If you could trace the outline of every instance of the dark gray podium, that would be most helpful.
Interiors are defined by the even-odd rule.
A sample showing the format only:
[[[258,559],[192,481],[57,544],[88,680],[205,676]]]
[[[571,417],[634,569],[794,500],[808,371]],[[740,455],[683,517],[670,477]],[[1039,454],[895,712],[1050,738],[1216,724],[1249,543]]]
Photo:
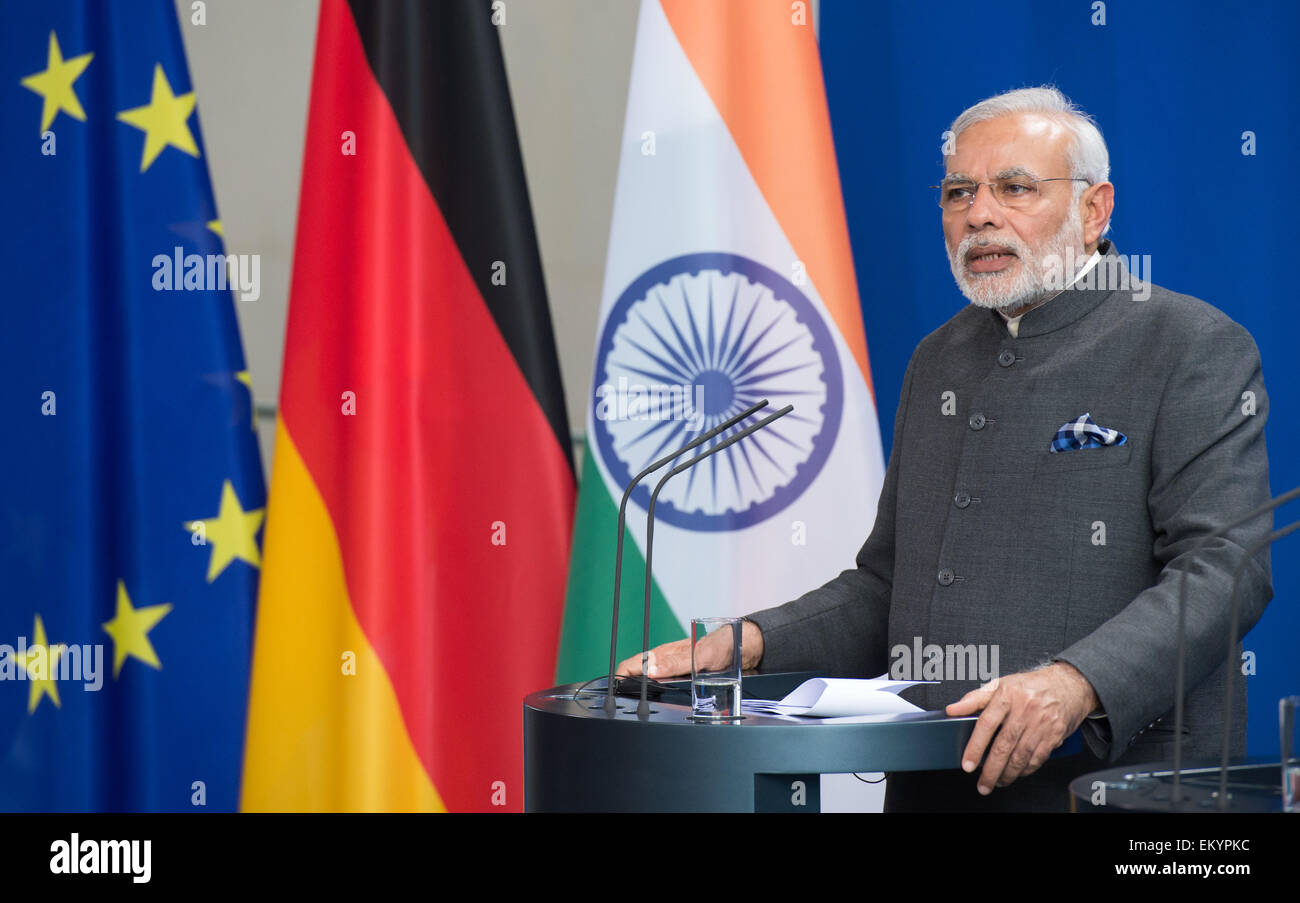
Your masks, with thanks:
[[[652,704],[653,712],[645,722],[636,715],[636,700],[619,700],[622,709],[612,718],[603,711],[604,694],[590,691],[575,699],[576,684],[530,694],[524,702],[525,810],[532,812],[687,812],[820,811],[819,774],[958,768],[976,717],[948,718],[937,712],[886,716],[864,723],[797,723],[773,717],[751,716],[735,724],[702,724],[689,721],[689,682],[685,693],[671,694]],[[745,676],[745,697],[779,699],[814,673]]]
[[[1219,808],[1218,795],[1221,775],[1220,762],[1185,762],[1181,776],[1180,802],[1175,802],[1172,793],[1172,762],[1166,761],[1119,767],[1083,775],[1070,782],[1071,808],[1077,812],[1139,812],[1216,813],[1220,812],[1253,813],[1282,811],[1281,761],[1257,756],[1233,760],[1228,764],[1227,805]]]

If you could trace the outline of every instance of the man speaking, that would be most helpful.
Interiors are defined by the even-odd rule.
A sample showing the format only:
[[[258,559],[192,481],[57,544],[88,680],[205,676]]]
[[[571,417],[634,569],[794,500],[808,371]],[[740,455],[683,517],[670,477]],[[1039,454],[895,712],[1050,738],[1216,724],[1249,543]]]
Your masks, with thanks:
[[[1138,280],[1105,236],[1114,205],[1106,144],[1094,122],[1054,88],[1032,88],[990,97],[962,113],[951,126],[943,181],[935,189],[952,273],[970,305],[919,343],[906,371],[875,525],[851,569],[792,602],[750,615],[744,627],[744,667],[768,671],[812,670],[834,676],[871,677],[890,670],[892,649],[957,646],[996,649],[1000,676],[985,684],[953,678],[907,691],[913,702],[955,717],[980,713],[960,770],[889,774],[886,811],[1063,810],[1070,778],[1101,767],[1172,757],[1179,582],[1188,581],[1185,756],[1212,757],[1219,750],[1226,669],[1240,665],[1225,655],[1230,585],[1247,549],[1271,531],[1272,516],[1259,517],[1192,554],[1200,538],[1269,499],[1264,428],[1268,408],[1257,347],[1246,331],[1208,303]],[[1240,590],[1242,635],[1256,623],[1273,593],[1267,549],[1246,565]],[[690,648],[684,639],[653,650],[648,673],[656,679],[690,673]],[[1233,754],[1245,752],[1244,716],[1234,719]],[[705,660],[727,653],[706,639],[697,651]],[[1235,710],[1245,712],[1245,681],[1235,681]],[[638,655],[620,665],[620,674],[640,674]]]

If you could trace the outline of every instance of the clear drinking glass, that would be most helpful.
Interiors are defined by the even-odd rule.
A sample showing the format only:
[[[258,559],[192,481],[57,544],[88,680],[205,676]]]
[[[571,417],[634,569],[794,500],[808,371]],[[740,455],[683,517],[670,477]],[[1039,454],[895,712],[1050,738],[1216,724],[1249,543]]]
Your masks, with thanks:
[[[738,618],[699,618],[691,620],[692,658],[692,719],[697,721],[716,722],[734,721],[741,719],[741,654],[742,620]],[[730,644],[732,652],[729,664],[717,670],[706,670],[701,667],[696,654],[697,644],[710,634],[719,634],[710,643]]]
[[[1300,812],[1300,751],[1296,743],[1296,713],[1300,703],[1300,696],[1283,697],[1279,704],[1281,751],[1281,773],[1282,807],[1284,812]]]

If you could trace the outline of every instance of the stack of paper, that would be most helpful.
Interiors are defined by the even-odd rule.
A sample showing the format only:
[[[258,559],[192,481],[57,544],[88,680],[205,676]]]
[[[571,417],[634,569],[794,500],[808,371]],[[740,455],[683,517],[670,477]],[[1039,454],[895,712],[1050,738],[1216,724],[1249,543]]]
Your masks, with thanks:
[[[899,691],[926,681],[893,680],[882,677],[873,679],[814,678],[806,681],[780,701],[758,700],[743,700],[742,711],[748,714],[785,715],[815,717],[841,717],[919,712],[924,710],[896,695]]]

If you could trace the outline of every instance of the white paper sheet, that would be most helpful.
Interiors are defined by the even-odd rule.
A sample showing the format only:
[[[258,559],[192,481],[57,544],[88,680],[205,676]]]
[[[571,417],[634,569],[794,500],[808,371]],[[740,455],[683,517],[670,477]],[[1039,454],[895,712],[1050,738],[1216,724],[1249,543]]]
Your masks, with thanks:
[[[934,682],[894,680],[883,677],[872,679],[814,678],[806,681],[780,701],[760,700],[743,700],[742,711],[746,713],[817,717],[849,717],[921,712],[921,708],[897,696],[899,691],[915,685]]]

